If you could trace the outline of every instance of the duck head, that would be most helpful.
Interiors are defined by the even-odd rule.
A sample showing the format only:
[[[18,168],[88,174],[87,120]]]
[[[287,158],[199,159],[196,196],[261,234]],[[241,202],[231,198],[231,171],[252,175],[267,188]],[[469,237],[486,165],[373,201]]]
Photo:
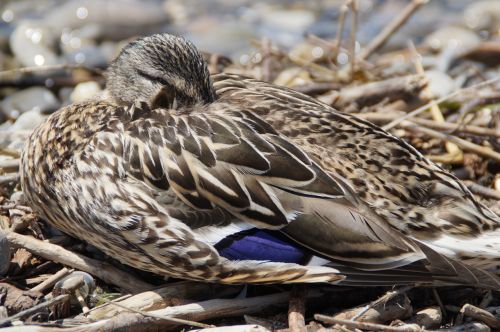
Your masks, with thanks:
[[[183,38],[164,33],[153,35],[139,39],[125,46],[115,60],[110,64],[107,74],[107,88],[114,101],[121,105],[131,105],[137,100],[149,101],[152,106],[159,107],[186,106],[196,104],[206,104],[215,100],[215,91],[212,84],[207,66],[202,56],[192,43]]]

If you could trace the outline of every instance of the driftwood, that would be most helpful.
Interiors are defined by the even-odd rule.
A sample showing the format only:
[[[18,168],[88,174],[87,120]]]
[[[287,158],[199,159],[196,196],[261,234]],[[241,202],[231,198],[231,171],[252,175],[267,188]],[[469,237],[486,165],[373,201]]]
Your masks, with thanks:
[[[284,305],[288,300],[290,295],[287,291],[283,293],[242,299],[219,299],[200,302],[184,305],[165,308],[148,312],[147,314],[167,318],[175,318],[188,319],[191,321],[200,321],[217,318],[239,316],[259,312],[268,307],[274,305]],[[145,316],[138,313],[130,313],[126,312],[109,319],[104,319],[94,323],[87,324],[74,328],[64,330],[73,332],[86,331],[90,332],[99,331],[111,331],[133,330],[136,332],[171,328],[180,324],[171,321],[150,316]]]
[[[159,288],[134,295],[120,301],[115,301],[106,303],[89,311],[86,317],[92,320],[97,320],[106,318],[110,318],[120,313],[129,311],[124,307],[142,311],[149,311],[161,309],[169,306],[186,304],[194,300],[204,300],[216,296],[220,297],[234,295],[241,290],[241,286],[218,285],[196,282],[185,281],[178,282]],[[112,305],[117,302],[120,306]]]

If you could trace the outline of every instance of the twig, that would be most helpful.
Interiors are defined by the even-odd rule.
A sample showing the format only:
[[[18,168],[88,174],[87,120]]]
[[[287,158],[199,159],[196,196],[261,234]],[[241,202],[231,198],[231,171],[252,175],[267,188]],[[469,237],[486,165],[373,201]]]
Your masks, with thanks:
[[[478,184],[472,181],[464,181],[469,190],[473,193],[487,198],[498,200],[500,200],[500,192],[497,190],[485,187]]]
[[[340,9],[340,13],[338,21],[338,26],[334,44],[333,52],[331,56],[331,58],[335,63],[337,58],[338,52],[340,49],[342,37],[344,31],[345,21],[346,15],[349,9],[348,4],[349,4],[351,0],[347,0],[344,4],[341,5]]]
[[[162,287],[130,296],[128,298],[120,300],[116,299],[112,302],[118,302],[126,307],[144,311],[150,311],[164,308],[168,306],[184,304],[193,301],[205,300],[213,297],[234,296],[241,290],[241,286],[218,285],[189,281],[183,281],[166,285]],[[123,311],[120,307],[104,305],[91,309],[87,317],[92,320],[97,320],[105,318],[110,318]]]
[[[146,317],[155,318],[168,321],[177,325],[185,325],[199,327],[204,328],[215,327],[212,325],[204,324],[189,320],[182,319],[174,317],[168,317],[155,314],[151,312],[147,312],[127,307],[119,303],[104,300],[109,304],[119,307],[128,311],[136,313]]]
[[[425,86],[423,89],[423,92],[432,99],[431,102],[430,110],[432,117],[436,122],[443,123],[445,122],[445,119],[438,104],[434,100],[433,96],[431,96],[431,92],[429,86]],[[463,153],[457,145],[448,141],[445,144],[446,149],[449,155],[448,154],[449,163],[463,163]],[[409,50],[412,55],[417,74],[421,75],[425,75],[424,68],[420,59],[420,56],[417,51],[412,41],[409,41]]]
[[[289,328],[291,332],[306,332],[305,321],[305,308],[306,292],[306,288],[302,285],[294,285],[292,291],[290,295],[288,315],[288,320]]]
[[[410,122],[406,122],[401,125],[405,128],[425,134],[429,136],[443,140],[447,140],[454,143],[464,150],[471,151],[475,153],[495,160],[500,162],[500,154],[492,149],[487,147],[480,146],[458,137],[443,133],[427,128],[413,124]]]
[[[41,309],[47,307],[66,301],[69,297],[71,295],[67,294],[63,294],[53,298],[52,299],[34,306],[25,310],[22,311],[14,315],[2,320],[0,320],[0,327],[4,326],[9,323],[13,321],[18,320],[36,313],[37,312]]]
[[[262,60],[262,77],[264,81],[269,82],[272,80],[271,55],[271,40],[268,38],[264,37],[261,42]]]
[[[441,310],[443,318],[446,319],[447,317],[447,312],[445,307],[437,290],[434,286],[432,289],[432,293],[437,303]]]
[[[270,330],[262,326],[254,324],[250,324],[252,325],[235,325],[219,327],[203,329],[201,330],[191,330],[191,332],[270,332]]]
[[[351,10],[351,17],[350,24],[351,22],[350,37],[350,62],[349,81],[352,81],[354,77],[356,64],[356,38],[358,22],[358,15],[357,0],[353,0],[349,3]]]
[[[337,324],[344,325],[349,328],[354,328],[358,329],[378,331],[395,332],[421,332],[422,330],[418,325],[414,324],[406,324],[402,326],[391,326],[380,324],[339,319],[319,314],[314,315],[314,317],[317,320],[330,324]]]
[[[41,283],[31,289],[31,291],[35,291],[42,292],[52,286],[58,281],[63,278],[67,275],[74,271],[73,269],[68,269],[65,267]]]
[[[24,74],[29,73],[49,71],[60,70],[67,70],[84,69],[97,74],[102,75],[103,73],[101,70],[82,65],[66,64],[54,64],[56,65],[35,66],[10,69],[11,70],[0,71],[0,78],[14,74]]]
[[[427,0],[413,0],[408,6],[404,8],[402,12],[381,31],[362,51],[359,57],[360,60],[365,60],[374,52],[384,45],[387,40],[412,16],[414,12],[429,1]]]
[[[135,292],[148,290],[153,288],[153,286],[131,275],[108,264],[94,259],[89,258],[79,254],[71,252],[57,245],[41,241],[28,236],[22,235],[7,231],[4,231],[11,245],[24,248],[33,253],[46,259],[61,263],[79,270],[84,271],[96,276],[104,281],[117,286],[129,292],[135,293]]]
[[[89,312],[89,309],[84,297],[80,291],[79,289],[75,289],[75,295],[82,309],[83,314],[85,314]]]
[[[354,86],[350,86],[343,88],[338,92],[339,96],[334,104],[338,107],[343,107],[355,103],[360,108],[364,106],[374,105],[385,99],[389,100],[389,101],[413,98],[418,95],[427,83],[422,75],[408,75],[410,76],[395,77],[380,81]]]
[[[193,322],[216,318],[233,317],[260,312],[265,308],[274,305],[282,304],[286,303],[289,297],[288,291],[283,293],[240,299],[218,299],[177,306],[168,307],[163,309],[148,312],[148,315],[155,315],[146,317],[141,314],[133,313],[122,313],[110,319],[101,320],[90,324],[82,325],[78,331],[94,332],[97,331],[109,331],[107,332],[139,329],[141,327],[146,326],[150,329],[163,329],[170,328],[180,324],[171,321],[167,321],[163,318],[174,318],[188,319]],[[312,296],[319,296],[319,292],[315,292]],[[162,319],[155,317],[161,315]]]
[[[370,309],[381,304],[385,304],[395,297],[405,293],[414,287],[412,286],[408,286],[393,291],[389,291],[387,292],[381,297],[374,301],[373,301],[364,307],[363,310],[359,311],[356,315],[351,318],[351,320],[355,321],[356,320],[362,316]]]
[[[11,174],[1,175],[0,178],[0,185],[5,185],[10,183],[19,181],[19,174],[17,173],[13,173]]]
[[[491,330],[488,326],[482,323],[476,322],[469,322],[471,323],[453,325],[453,327],[445,329],[440,329],[436,331],[443,332],[472,332],[470,331],[477,332],[490,332]]]
[[[431,106],[433,102],[438,103],[438,104],[451,98],[459,94],[486,86],[494,83],[500,81],[500,75],[489,80],[484,81],[466,88],[459,89],[432,102],[426,104],[406,114],[384,126],[383,127],[384,130],[388,130],[396,126],[402,122],[419,114],[425,111]]]
[[[406,120],[422,126],[437,130],[443,130],[451,132],[449,133],[461,134],[459,133],[470,134],[480,136],[488,136],[496,138],[500,138],[500,130],[494,129],[471,125],[463,125],[445,122],[439,122],[432,120],[420,118],[414,118],[410,120]],[[353,113],[353,115],[363,118],[371,122],[378,123],[391,121],[400,117],[401,115],[394,112],[392,113],[382,112]]]
[[[305,84],[295,86],[294,85],[293,90],[309,95],[315,95],[327,92],[333,90],[338,90],[340,89],[340,85],[339,83],[331,82],[313,82]]]
[[[0,160],[0,169],[1,169],[5,172],[14,172],[18,171],[19,167],[19,164],[20,160],[18,159],[8,159],[6,160]]]

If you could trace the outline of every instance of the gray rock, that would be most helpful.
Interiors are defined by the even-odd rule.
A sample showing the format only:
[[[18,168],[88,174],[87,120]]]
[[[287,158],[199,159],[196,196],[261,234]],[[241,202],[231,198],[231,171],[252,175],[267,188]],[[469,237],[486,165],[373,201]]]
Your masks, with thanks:
[[[0,107],[6,115],[12,118],[16,118],[21,114],[29,111],[48,112],[56,110],[60,107],[60,103],[51,91],[43,87],[32,87],[14,93],[7,97],[0,103]]]

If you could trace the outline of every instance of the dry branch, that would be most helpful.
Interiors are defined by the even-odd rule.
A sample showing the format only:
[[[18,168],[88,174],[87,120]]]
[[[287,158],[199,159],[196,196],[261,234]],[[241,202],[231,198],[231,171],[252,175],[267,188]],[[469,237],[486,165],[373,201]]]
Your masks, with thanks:
[[[4,232],[11,245],[18,247],[24,248],[34,254],[44,258],[50,260],[72,267],[79,270],[87,272],[101,279],[106,282],[117,286],[129,292],[145,291],[154,287],[137,278],[104,262],[89,258],[79,254],[71,252],[57,245],[35,239],[34,238],[7,231],[1,231]]]
[[[14,315],[2,320],[0,320],[0,327],[4,326],[9,323],[16,320],[19,320],[23,318],[27,317],[36,313],[41,309],[46,308],[65,301],[69,298],[69,294],[63,294],[51,299],[47,301],[36,305],[32,307],[22,311]]]
[[[457,145],[464,150],[470,151],[482,156],[488,157],[497,161],[500,161],[500,153],[499,153],[488,147],[480,146],[455,136],[440,132],[427,128],[413,124],[409,121],[401,123],[401,126],[407,129],[414,131],[419,132],[434,138],[440,139],[445,141],[449,141]]]
[[[148,312],[149,315],[161,316],[165,318],[175,318],[188,319],[191,321],[200,321],[217,318],[239,316],[259,312],[272,305],[281,305],[286,303],[289,297],[288,291],[283,293],[242,299],[219,299],[211,300],[179,306],[169,307],[162,309]],[[180,325],[173,322],[149,316],[146,317],[137,313],[121,313],[115,317],[84,325],[71,331],[86,331],[90,332],[99,331],[108,331],[108,332],[125,330],[144,331],[145,326],[149,329],[165,329]],[[319,294],[315,293],[316,297]]]
[[[468,91],[472,91],[492,84],[500,81],[500,75],[491,79],[475,84],[463,89],[459,89],[453,92],[438,99],[434,100],[429,103],[418,108],[404,115],[399,118],[392,121],[388,124],[383,127],[383,129],[388,130],[398,125],[404,121],[417,115],[427,110],[434,103],[440,103],[450,99],[460,94],[462,94]]]
[[[31,291],[35,291],[42,292],[47,289],[54,285],[58,281],[63,278],[67,275],[74,271],[73,270],[73,269],[62,268],[62,269],[41,283],[31,289]]]
[[[314,319],[330,324],[336,324],[343,325],[349,328],[353,328],[357,329],[377,331],[396,332],[421,332],[423,331],[418,325],[414,324],[405,324],[401,326],[391,326],[373,323],[356,321],[341,319],[336,318],[318,314],[316,314]]]
[[[362,85],[345,87],[339,92],[339,96],[334,105],[337,107],[344,107],[355,102],[359,108],[360,107],[377,104],[383,100],[395,101],[396,100],[407,100],[417,97],[422,89],[426,86],[427,82],[423,76],[419,75],[408,75],[410,76],[396,77],[381,81],[368,83]]]
[[[375,37],[362,51],[359,57],[360,60],[365,60],[374,52],[384,45],[387,40],[412,16],[414,12],[429,1],[427,0],[413,0],[406,8]]]
[[[186,304],[193,300],[203,300],[216,296],[221,297],[235,295],[242,288],[238,286],[220,285],[188,281],[184,281],[166,285],[163,287],[137,294],[122,300],[118,301],[109,302],[103,305],[93,309],[88,313],[87,317],[92,320],[97,320],[105,318],[111,318],[119,313],[128,311],[123,307],[144,311],[158,310],[168,306]],[[119,303],[120,307],[113,305],[113,303]]]
[[[444,122],[439,122],[432,120],[420,118],[415,118],[406,121],[412,122],[425,127],[437,130],[448,131],[451,133],[460,134],[458,133],[470,134],[480,136],[488,136],[496,138],[500,138],[500,130],[494,129],[471,125],[466,125]],[[402,114],[394,112],[369,112],[365,113],[356,113],[355,115],[374,123],[386,123],[399,118]]]
[[[288,318],[289,328],[291,332],[306,332],[305,321],[305,310],[306,290],[305,286],[301,285],[294,285],[293,289],[291,293],[289,303]]]

